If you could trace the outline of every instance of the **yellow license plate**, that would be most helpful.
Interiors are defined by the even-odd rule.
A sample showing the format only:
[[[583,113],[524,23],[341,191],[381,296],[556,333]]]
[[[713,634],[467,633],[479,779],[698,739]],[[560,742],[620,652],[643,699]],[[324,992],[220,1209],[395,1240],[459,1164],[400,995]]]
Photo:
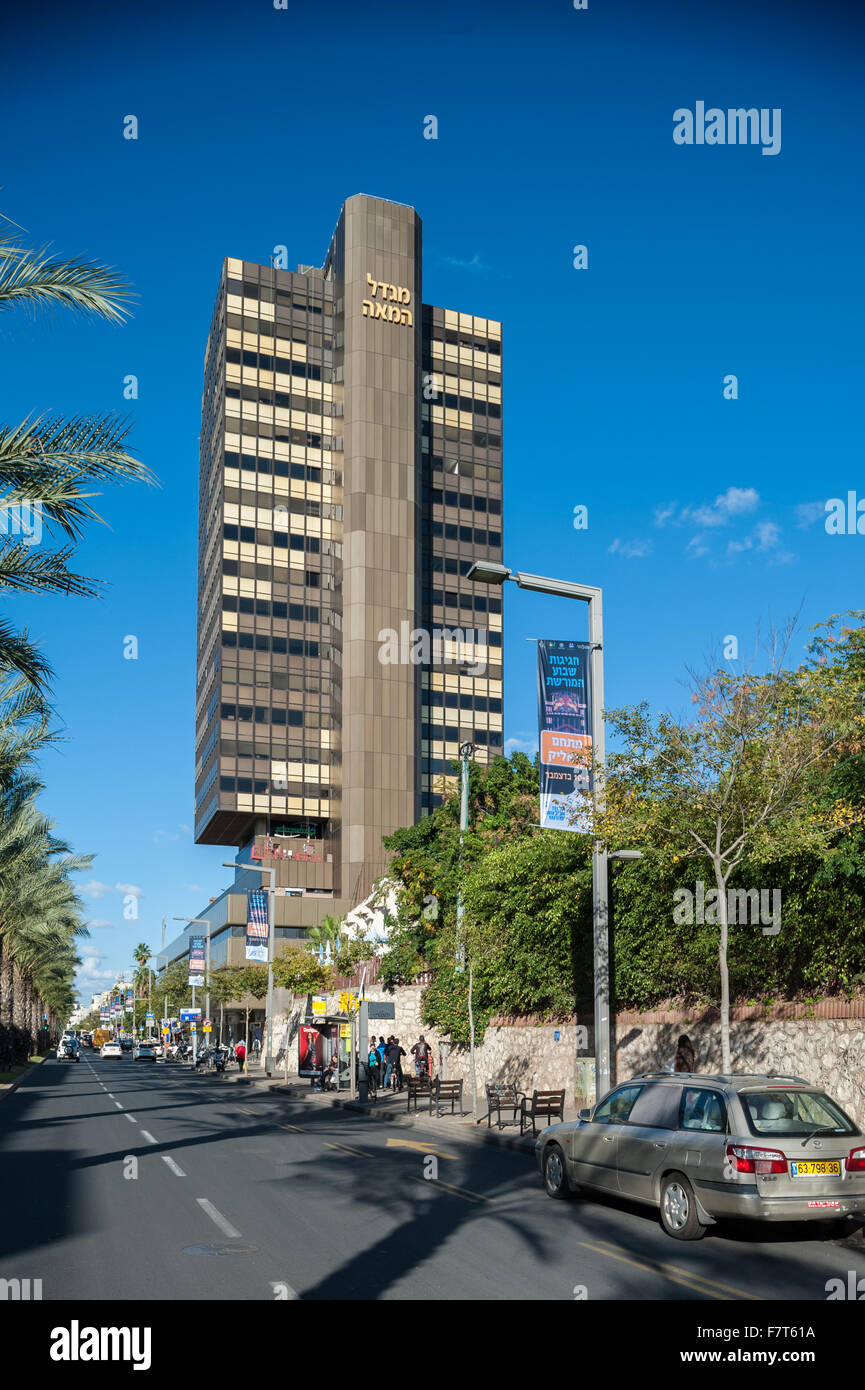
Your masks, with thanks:
[[[800,1176],[815,1177],[840,1177],[841,1172],[840,1161],[810,1161],[806,1162],[792,1162],[791,1167],[791,1176],[796,1177]]]

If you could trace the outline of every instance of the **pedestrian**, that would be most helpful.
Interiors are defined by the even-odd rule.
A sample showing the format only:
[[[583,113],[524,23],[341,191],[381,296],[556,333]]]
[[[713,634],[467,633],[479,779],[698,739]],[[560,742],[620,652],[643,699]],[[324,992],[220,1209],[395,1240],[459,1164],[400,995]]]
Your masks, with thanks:
[[[415,1073],[418,1077],[422,1074],[429,1076],[429,1064],[430,1048],[423,1035],[421,1034],[417,1043],[413,1045],[410,1050],[415,1060]]]
[[[681,1035],[678,1040],[674,1065],[674,1072],[691,1073],[695,1072],[695,1052],[692,1044],[687,1035]]]
[[[259,1057],[261,1049],[261,1033],[259,1029],[255,1030],[253,1045],[253,1051],[256,1058]]]
[[[383,1084],[383,1080],[386,1062],[386,1043],[384,1037],[380,1035],[378,1044],[376,1049],[378,1056],[378,1064],[377,1081],[380,1088]]]
[[[246,1045],[245,1040],[241,1039],[236,1045],[235,1050],[235,1054],[241,1074],[244,1070],[246,1054]]]
[[[386,1049],[387,1065],[384,1084],[386,1090],[388,1086],[391,1075],[396,1077],[398,1091],[402,1089],[402,1072],[400,1060],[406,1054],[399,1044],[399,1039],[392,1037]]]

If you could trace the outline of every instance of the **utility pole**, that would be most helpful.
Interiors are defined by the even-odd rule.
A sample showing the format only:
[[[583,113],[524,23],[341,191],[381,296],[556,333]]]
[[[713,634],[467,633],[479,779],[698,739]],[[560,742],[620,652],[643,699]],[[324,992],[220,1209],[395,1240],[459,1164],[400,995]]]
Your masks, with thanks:
[[[270,876],[270,886],[264,890],[267,894],[268,928],[267,965],[268,970],[266,1008],[266,1046],[264,1062],[266,1077],[271,1078],[273,1069],[273,966],[275,950],[275,919],[276,869],[259,864],[244,864],[237,861],[223,861],[223,866],[256,871]],[[247,1015],[247,1060],[250,1054],[248,1031],[248,1012]]]
[[[464,972],[466,955],[463,927],[464,912],[462,855],[464,836],[468,829],[469,809],[469,769],[475,746],[470,742],[463,742],[459,748],[461,770],[460,837],[460,876],[456,911],[457,923],[456,968],[459,973]],[[473,963],[469,961],[469,987],[468,1004],[470,1035],[470,1063],[472,1090],[472,1111],[474,1122],[478,1123],[478,1113],[473,1006]]]

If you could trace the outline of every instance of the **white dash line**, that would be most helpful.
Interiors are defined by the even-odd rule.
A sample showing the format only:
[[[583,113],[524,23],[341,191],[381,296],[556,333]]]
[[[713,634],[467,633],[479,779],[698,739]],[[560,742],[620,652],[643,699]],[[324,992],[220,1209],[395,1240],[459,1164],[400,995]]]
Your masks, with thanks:
[[[147,1142],[151,1144],[156,1144],[158,1141],[147,1131],[142,1129],[141,1131],[142,1135]]]
[[[125,1117],[133,1123],[133,1124],[137,1124],[137,1121],[135,1117],[131,1116],[128,1112]]]
[[[185,1173],[171,1157],[166,1155],[162,1155],[163,1160],[172,1172],[177,1176],[182,1178],[187,1176]]]
[[[239,1238],[240,1234],[222,1214],[206,1198],[197,1198],[197,1202],[211,1219],[222,1231],[228,1238]]]
[[[122,1104],[119,1102],[115,1100],[114,1103],[117,1108],[122,1110],[123,1108]]]

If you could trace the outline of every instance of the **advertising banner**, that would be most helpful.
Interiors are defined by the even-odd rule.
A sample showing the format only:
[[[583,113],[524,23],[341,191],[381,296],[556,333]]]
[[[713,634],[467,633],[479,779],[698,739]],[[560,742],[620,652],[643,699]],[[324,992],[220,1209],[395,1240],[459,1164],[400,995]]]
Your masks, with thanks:
[[[267,896],[266,890],[258,889],[247,891],[248,905],[246,943],[246,959],[266,963],[268,956],[268,929]]]
[[[188,982],[190,986],[203,986],[205,982],[205,936],[190,936],[189,963],[189,975]]]
[[[538,697],[541,827],[586,833],[590,828],[591,744],[590,643],[540,640],[538,644]]]

